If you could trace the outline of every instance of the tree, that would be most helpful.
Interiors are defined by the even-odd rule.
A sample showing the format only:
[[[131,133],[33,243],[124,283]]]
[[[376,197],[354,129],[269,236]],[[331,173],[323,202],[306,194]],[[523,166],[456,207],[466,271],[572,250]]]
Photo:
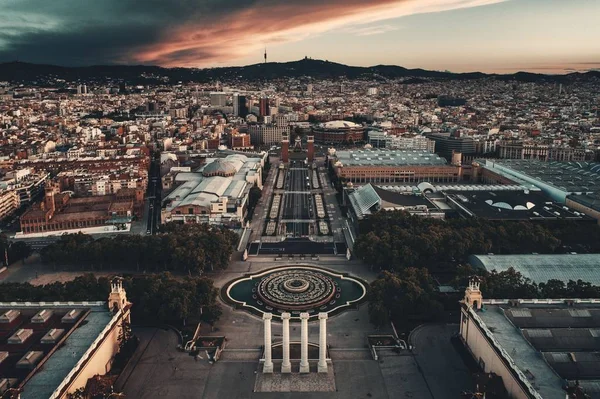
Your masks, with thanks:
[[[255,208],[259,201],[262,195],[262,191],[256,184],[250,189],[248,199],[248,210],[247,219],[251,220],[252,219]]]
[[[211,279],[196,277],[188,277],[181,281],[173,278],[168,272],[156,275],[134,276],[125,276],[124,285],[129,299],[133,304],[131,313],[133,322],[156,325],[165,323],[179,325],[185,320],[192,322],[204,321],[213,324],[221,314],[221,309],[217,299],[218,291],[214,286]],[[42,286],[34,286],[28,283],[4,283],[0,292],[0,302],[79,301],[93,301],[104,300],[108,297],[110,290],[110,284],[107,278],[97,278],[92,274],[87,274],[65,283],[57,282]],[[120,340],[126,342],[129,334],[126,328]]]
[[[382,325],[391,320],[400,325],[406,325],[416,321],[430,321],[439,318],[443,310],[442,306],[432,295],[434,291],[431,277],[426,269],[407,268],[398,274],[384,271],[379,278],[372,283],[368,294],[370,319],[373,324]]]
[[[447,267],[448,263],[466,262],[470,254],[483,254],[491,252],[499,254],[546,253],[563,253],[576,249],[580,252],[594,253],[600,251],[600,228],[594,224],[583,224],[570,221],[537,222],[523,221],[492,221],[476,218],[439,220],[414,216],[402,211],[379,211],[360,222],[359,233],[354,246],[355,255],[366,262],[372,267],[382,270],[398,271],[410,267],[426,267],[431,270]]]
[[[237,234],[227,228],[205,224],[191,225],[180,225],[171,223],[161,227],[160,234],[150,236],[128,235],[94,240],[89,236],[81,234],[64,235],[55,243],[44,248],[41,252],[42,261],[53,266],[62,265],[79,270],[90,267],[103,270],[106,264],[115,269],[124,269],[164,271],[173,270],[199,276],[208,267],[212,269],[226,269],[238,238]]]
[[[21,260],[24,260],[31,255],[33,251],[30,246],[26,243],[21,241],[17,241],[12,244],[9,248],[8,252],[9,260],[13,262]]]
[[[121,351],[125,349],[130,341],[133,337],[130,324],[127,320],[123,319],[121,323],[121,326],[118,337],[119,350]]]
[[[67,398],[70,399],[85,399],[86,397],[85,390],[84,388],[80,388],[75,391],[71,393],[67,394]]]

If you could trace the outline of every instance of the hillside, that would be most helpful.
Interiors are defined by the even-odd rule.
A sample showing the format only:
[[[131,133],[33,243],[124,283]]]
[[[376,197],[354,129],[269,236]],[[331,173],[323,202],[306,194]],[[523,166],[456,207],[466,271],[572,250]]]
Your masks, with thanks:
[[[296,77],[310,77],[318,79],[334,78],[343,78],[356,79],[360,78],[385,80],[390,79],[409,78],[416,83],[424,79],[447,80],[464,80],[491,77],[502,80],[533,81],[564,81],[600,78],[600,72],[574,73],[566,75],[546,75],[523,72],[506,75],[489,75],[477,72],[469,73],[457,73],[411,69],[390,65],[380,65],[369,67],[356,67],[322,60],[302,59],[303,60],[281,63],[254,64],[246,66],[198,69],[194,68],[166,68],[155,66],[133,65],[103,65],[80,67],[68,67],[17,62],[0,63],[0,81],[31,83],[42,83],[50,79],[63,79],[67,81],[125,81],[129,83],[150,83],[154,81],[165,81],[171,84],[190,81],[203,82],[218,80],[226,81],[274,79]]]

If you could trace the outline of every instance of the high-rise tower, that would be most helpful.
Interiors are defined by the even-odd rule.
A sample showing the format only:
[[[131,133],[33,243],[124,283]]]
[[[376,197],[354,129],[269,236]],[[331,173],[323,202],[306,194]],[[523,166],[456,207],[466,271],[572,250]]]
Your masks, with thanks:
[[[267,62],[267,51],[265,46],[264,59],[265,65]]]

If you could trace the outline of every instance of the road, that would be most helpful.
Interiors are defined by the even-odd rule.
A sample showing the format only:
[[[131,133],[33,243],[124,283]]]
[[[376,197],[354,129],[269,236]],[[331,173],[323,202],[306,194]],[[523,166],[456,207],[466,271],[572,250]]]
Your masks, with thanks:
[[[409,338],[409,344],[413,347],[412,351],[431,392],[434,399],[453,397],[460,397],[461,392],[473,389],[473,382],[469,371],[451,341],[452,336],[459,332],[459,326],[455,324],[425,324],[412,331]]]
[[[161,198],[162,186],[160,175],[160,155],[153,155],[149,173],[149,179],[146,197],[147,204],[146,226],[146,234],[155,234],[158,228],[160,221]]]
[[[288,177],[285,186],[285,193],[283,199],[283,208],[282,216],[283,220],[292,220],[286,223],[286,233],[295,237],[307,236],[309,233],[309,222],[313,219],[314,207],[311,192],[310,175],[310,171],[303,161],[292,161],[288,170]]]

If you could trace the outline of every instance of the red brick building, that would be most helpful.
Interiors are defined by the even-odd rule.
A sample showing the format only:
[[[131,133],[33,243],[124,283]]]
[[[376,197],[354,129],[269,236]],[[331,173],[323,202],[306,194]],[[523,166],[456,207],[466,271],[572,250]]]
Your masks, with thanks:
[[[312,131],[314,139],[317,143],[348,144],[365,142],[365,128],[358,124],[347,121],[333,121],[320,124],[313,128]]]
[[[250,149],[254,148],[252,147],[250,135],[246,134],[232,134],[230,137],[230,145],[231,149],[236,150],[240,150]]]
[[[139,196],[135,190],[111,195],[80,198],[73,198],[67,193],[57,193],[53,188],[47,188],[44,201],[35,205],[20,217],[21,233],[26,234],[106,226],[123,223],[130,220],[134,213],[135,203]]]

